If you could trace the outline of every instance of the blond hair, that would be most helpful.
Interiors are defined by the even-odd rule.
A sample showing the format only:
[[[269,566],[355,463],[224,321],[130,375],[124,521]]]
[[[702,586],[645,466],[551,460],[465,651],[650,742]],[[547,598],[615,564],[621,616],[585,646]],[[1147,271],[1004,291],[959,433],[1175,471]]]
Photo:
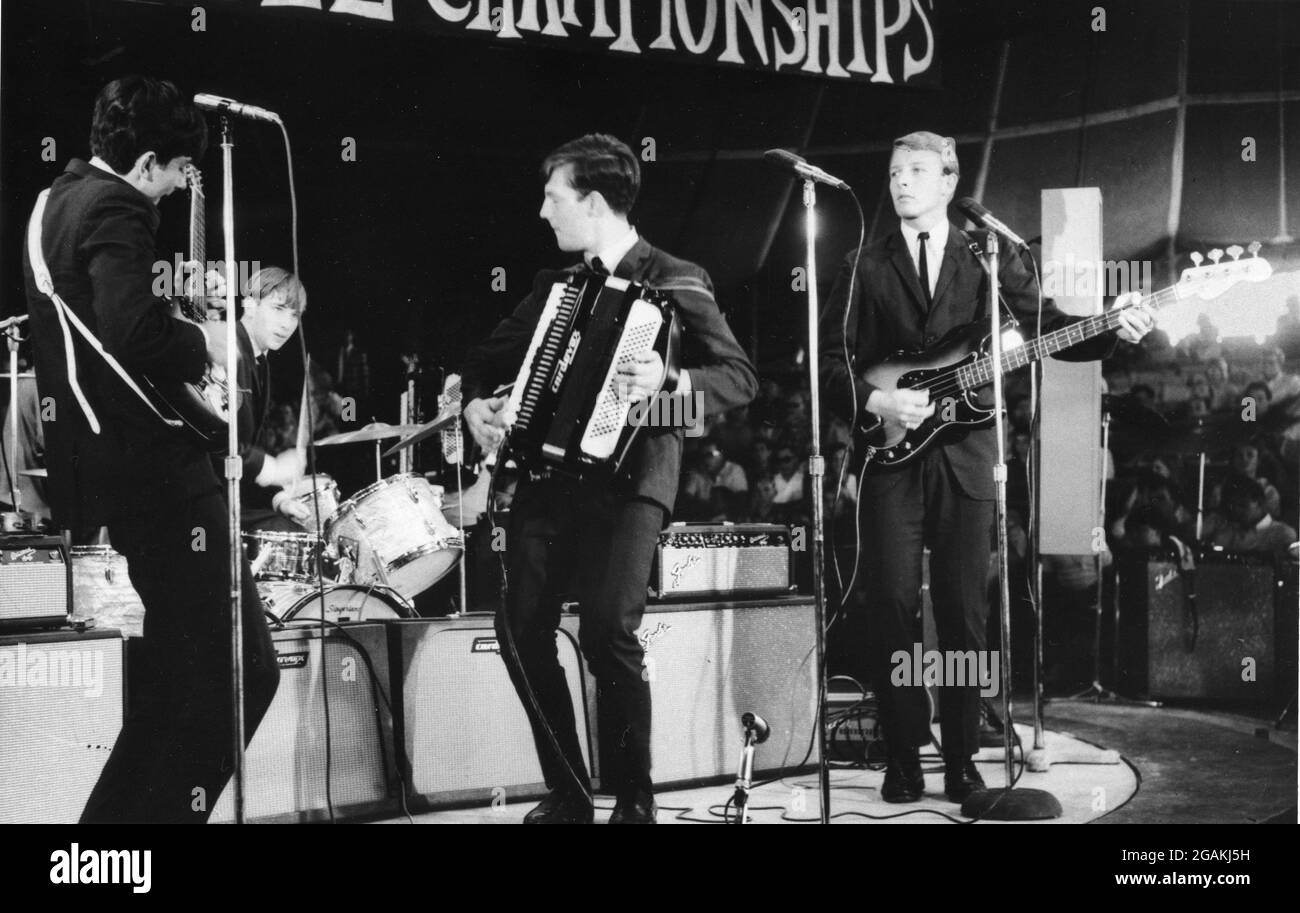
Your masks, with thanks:
[[[957,157],[955,140],[951,137],[946,137],[927,131],[917,131],[895,139],[893,143],[894,149],[906,149],[912,151],[930,151],[938,154],[944,173],[961,176]]]

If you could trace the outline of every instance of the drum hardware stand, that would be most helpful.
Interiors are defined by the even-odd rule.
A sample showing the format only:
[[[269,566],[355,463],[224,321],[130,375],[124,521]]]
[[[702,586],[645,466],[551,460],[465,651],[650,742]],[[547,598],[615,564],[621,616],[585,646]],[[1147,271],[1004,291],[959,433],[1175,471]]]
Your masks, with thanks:
[[[1162,702],[1128,698],[1104,686],[1101,680],[1101,659],[1102,623],[1104,607],[1105,557],[1109,551],[1103,539],[1102,547],[1096,551],[1097,590],[1093,642],[1093,673],[1091,686],[1065,698],[1053,699],[1058,703],[1077,702],[1100,703],[1128,706],[1162,707]],[[1119,624],[1121,613],[1119,601],[1119,575],[1116,567],[1116,579],[1112,596],[1113,629],[1112,634],[1112,680],[1118,681]],[[1099,528],[1105,530],[1108,483],[1103,465],[1100,485]],[[1111,413],[1103,407],[1102,420],[1102,456],[1104,460],[1109,448]],[[1038,569],[1040,592],[1042,568],[1040,559]]]
[[[993,469],[995,488],[1000,613],[1001,655],[1000,662],[1003,726],[1005,787],[976,791],[961,805],[961,813],[967,817],[994,820],[1035,820],[1059,817],[1064,813],[1060,803],[1051,793],[1043,790],[1014,787],[1013,720],[1011,713],[1011,625],[1007,529],[1007,474],[1003,376],[1003,350],[999,287],[999,237],[996,231],[987,231],[983,243],[989,281],[988,313],[990,322],[991,364],[995,433],[997,441],[997,461]]]
[[[224,112],[220,115],[223,180],[223,213],[224,251],[229,270],[225,283],[226,307],[227,454],[224,466],[227,483],[230,587],[229,604],[231,623],[231,675],[230,690],[232,699],[233,757],[232,793],[235,823],[243,824],[245,820],[245,733],[244,704],[245,688],[243,664],[242,571],[240,482],[242,474],[242,462],[239,458],[237,368],[238,351],[235,278],[237,274],[235,257],[233,159],[233,141],[230,115]]]
[[[808,324],[808,364],[810,399],[810,442],[809,473],[812,488],[813,550],[812,554],[816,635],[815,650],[817,697],[816,744],[820,798],[820,820],[823,825],[830,822],[831,795],[827,757],[825,748],[827,695],[825,635],[824,526],[824,500],[823,493],[824,459],[821,454],[820,425],[820,379],[818,326],[820,313],[816,266],[816,199],[815,180],[805,177],[802,200],[805,212],[806,260]]]
[[[741,722],[744,729],[744,744],[732,801],[736,808],[737,813],[736,824],[748,824],[747,812],[753,775],[753,763],[755,746],[766,741],[770,734],[770,729],[767,723],[752,712],[747,712],[742,715]]]

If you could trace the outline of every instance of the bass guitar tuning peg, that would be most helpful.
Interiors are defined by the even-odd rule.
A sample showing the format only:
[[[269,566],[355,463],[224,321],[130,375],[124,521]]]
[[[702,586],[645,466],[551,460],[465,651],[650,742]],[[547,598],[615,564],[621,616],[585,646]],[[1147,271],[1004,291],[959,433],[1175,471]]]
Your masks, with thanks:
[[[1240,257],[1244,250],[1240,245],[1232,245],[1226,249],[1226,253],[1235,261],[1239,260]]]
[[[1208,257],[1213,263],[1217,265],[1223,255],[1223,250],[1216,248],[1208,252]]]
[[[1252,256],[1253,257],[1257,257],[1259,252],[1262,248],[1261,242],[1253,241],[1249,244],[1247,249]]]
[[[1190,253],[1190,257],[1195,266],[1199,268],[1204,259],[1203,255],[1200,252],[1194,251]]]

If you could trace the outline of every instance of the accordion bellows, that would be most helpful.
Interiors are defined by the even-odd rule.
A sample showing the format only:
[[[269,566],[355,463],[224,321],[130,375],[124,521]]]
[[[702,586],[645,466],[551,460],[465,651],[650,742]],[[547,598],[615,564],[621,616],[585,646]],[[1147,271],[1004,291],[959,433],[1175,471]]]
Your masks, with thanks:
[[[619,390],[615,374],[620,365],[649,350],[658,351],[667,366],[670,356],[669,340],[676,317],[669,299],[647,286],[610,276],[580,271],[553,285],[512,390],[505,416],[509,429],[509,453],[524,469],[534,473],[557,471],[577,476],[617,473],[641,426],[628,421],[631,403]]]

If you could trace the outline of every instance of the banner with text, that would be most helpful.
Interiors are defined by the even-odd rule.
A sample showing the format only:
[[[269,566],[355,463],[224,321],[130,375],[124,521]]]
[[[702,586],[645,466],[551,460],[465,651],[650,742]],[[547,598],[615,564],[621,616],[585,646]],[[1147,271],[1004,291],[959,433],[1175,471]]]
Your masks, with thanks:
[[[444,33],[648,59],[677,59],[887,85],[938,85],[939,75],[935,0],[634,0],[378,0],[259,0],[261,9],[308,12],[331,19],[365,20]]]

